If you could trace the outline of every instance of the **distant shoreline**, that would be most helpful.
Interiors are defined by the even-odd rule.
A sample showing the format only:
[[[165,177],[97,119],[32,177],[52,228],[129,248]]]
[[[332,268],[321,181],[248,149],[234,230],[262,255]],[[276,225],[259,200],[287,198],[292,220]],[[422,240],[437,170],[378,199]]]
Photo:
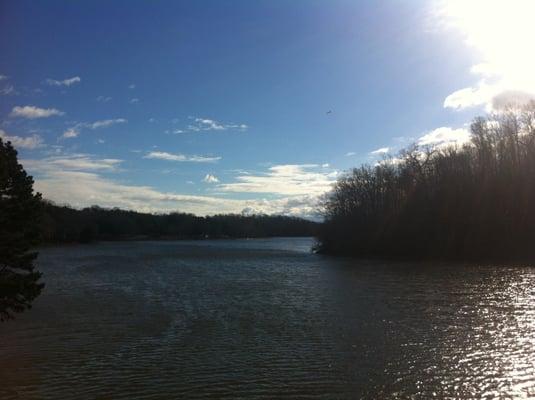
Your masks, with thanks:
[[[66,206],[60,206],[43,201],[44,216],[41,222],[42,239],[46,243],[86,243],[98,241],[180,240],[230,239],[237,238],[298,237],[307,237],[316,236],[319,228],[319,223],[295,217],[276,215],[254,215],[224,214],[209,216],[198,216],[184,213],[152,214],[120,209],[108,209],[95,206],[79,210]]]
[[[80,245],[106,243],[129,242],[173,242],[196,241],[200,242],[204,241],[243,240],[277,239],[289,238],[287,239],[305,238],[316,239],[315,236],[307,235],[297,235],[293,236],[285,235],[281,236],[277,235],[272,235],[270,236],[236,236],[232,237],[228,236],[206,237],[157,237],[143,236],[114,238],[103,238],[89,242],[69,241],[47,241],[42,243],[39,247],[44,247],[42,248],[69,245]]]

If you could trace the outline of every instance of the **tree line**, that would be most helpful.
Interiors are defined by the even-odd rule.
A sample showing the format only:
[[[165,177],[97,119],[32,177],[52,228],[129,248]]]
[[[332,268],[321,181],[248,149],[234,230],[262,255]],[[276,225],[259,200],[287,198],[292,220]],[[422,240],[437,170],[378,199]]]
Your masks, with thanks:
[[[368,165],[353,169],[340,178],[326,198],[322,209],[325,220],[318,234],[318,250],[326,253],[365,256],[482,260],[535,261],[535,101],[521,107],[509,107],[503,111],[476,118],[470,126],[471,142],[463,146],[418,147],[414,145],[404,150],[396,158],[388,158],[373,166]]]
[[[66,242],[79,242],[84,243],[101,240],[156,239],[194,239],[217,238],[250,238],[284,236],[314,236],[317,232],[317,223],[300,218],[275,215],[249,215],[231,214],[208,216],[204,217],[191,214],[175,212],[164,214],[155,214],[124,210],[116,208],[110,209],[94,206],[79,210],[66,206],[60,206],[45,200],[43,204],[43,216],[41,221],[43,241],[51,243]]]

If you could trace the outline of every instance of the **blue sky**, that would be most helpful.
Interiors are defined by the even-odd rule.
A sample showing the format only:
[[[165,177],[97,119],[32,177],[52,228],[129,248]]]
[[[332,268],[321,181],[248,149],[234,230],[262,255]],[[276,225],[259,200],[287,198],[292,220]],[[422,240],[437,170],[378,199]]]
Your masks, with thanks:
[[[504,17],[512,20],[526,13],[529,2],[497,2],[483,18],[474,3],[427,1],[367,1],[183,1],[3,2],[0,6],[0,135],[16,144],[25,168],[34,175],[37,189],[47,198],[79,207],[95,204],[147,211],[182,211],[206,214],[225,212],[262,212],[312,216],[318,199],[344,170],[365,163],[371,164],[413,142],[435,145],[468,141],[467,124],[476,115],[496,109],[497,99],[524,98],[533,92],[533,83],[512,63],[503,63],[504,53],[523,49],[506,43],[487,43],[491,33],[500,35]],[[518,36],[533,33],[521,27],[509,34]],[[533,56],[523,55],[523,65],[533,66]]]

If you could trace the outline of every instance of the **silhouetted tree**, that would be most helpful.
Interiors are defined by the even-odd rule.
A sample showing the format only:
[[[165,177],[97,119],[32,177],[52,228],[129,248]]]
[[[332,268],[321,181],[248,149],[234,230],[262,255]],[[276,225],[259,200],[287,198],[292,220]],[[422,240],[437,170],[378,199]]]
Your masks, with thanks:
[[[462,147],[419,148],[415,146],[403,151],[395,159],[387,159],[374,166],[365,166],[352,170],[340,178],[326,200],[324,210],[325,221],[318,236],[318,249],[326,253],[421,258],[449,258],[483,260],[535,260],[535,101],[523,107],[511,107],[498,113],[475,119],[471,126],[471,142]]]
[[[42,274],[34,269],[34,261],[38,254],[29,250],[38,242],[39,236],[39,220],[41,213],[41,195],[33,192],[33,178],[27,175],[23,168],[17,161],[17,153],[10,142],[4,143],[0,137],[0,320],[4,321],[13,317],[13,313],[21,312],[30,307],[32,302],[40,293],[44,285],[38,282]]]

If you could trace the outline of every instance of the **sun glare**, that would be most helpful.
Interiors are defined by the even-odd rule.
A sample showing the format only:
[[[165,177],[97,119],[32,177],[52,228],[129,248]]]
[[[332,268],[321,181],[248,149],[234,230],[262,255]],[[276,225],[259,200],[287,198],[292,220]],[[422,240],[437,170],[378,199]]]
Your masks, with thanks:
[[[439,10],[439,14],[448,27],[460,30],[465,37],[466,43],[477,50],[481,56],[481,62],[473,66],[472,72],[482,78],[478,89],[483,91],[480,95],[490,92],[495,95],[504,90],[510,90],[535,93],[535,78],[533,74],[535,67],[535,53],[533,49],[533,38],[535,38],[535,1],[527,0],[476,0],[472,1],[460,0],[442,1]]]

